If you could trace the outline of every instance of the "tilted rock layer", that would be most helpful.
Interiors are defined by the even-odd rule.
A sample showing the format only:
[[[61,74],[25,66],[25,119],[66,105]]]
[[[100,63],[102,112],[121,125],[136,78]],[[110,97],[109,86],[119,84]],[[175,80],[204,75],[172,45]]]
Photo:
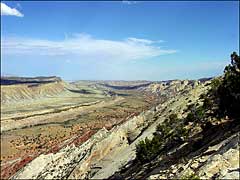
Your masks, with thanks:
[[[168,93],[168,100],[161,104],[130,119],[126,122],[120,125],[113,127],[110,131],[104,128],[100,130],[84,143],[79,146],[72,145],[65,147],[55,154],[43,154],[38,157],[28,164],[14,175],[11,179],[55,179],[65,178],[74,179],[81,179],[86,178],[91,179],[99,179],[108,178],[120,171],[123,167],[127,168],[136,157],[135,148],[139,141],[145,139],[146,137],[150,138],[155,131],[157,125],[161,123],[169,116],[169,112],[178,112],[179,117],[184,116],[184,111],[189,104],[189,101],[196,102],[201,94],[207,91],[210,88],[205,83],[185,81],[173,81],[166,85],[160,84],[150,85],[144,88],[155,93]],[[236,178],[239,174],[239,144],[239,133],[237,132],[205,150],[201,155],[191,159],[184,163],[178,163],[174,164],[169,168],[163,171],[161,167],[157,167],[145,176],[145,178],[153,179],[166,178],[180,178],[186,174],[195,172],[202,178]],[[184,144],[181,146],[169,153],[170,156],[186,145]],[[161,158],[155,160],[157,163],[161,161]],[[145,166],[141,169],[145,171]]]
[[[8,103],[13,103],[26,100],[30,100],[44,97],[48,97],[59,94],[60,93],[64,91],[68,85],[63,81],[59,78],[55,77],[48,77],[50,78],[44,77],[46,78],[1,78],[1,103],[5,104]]]

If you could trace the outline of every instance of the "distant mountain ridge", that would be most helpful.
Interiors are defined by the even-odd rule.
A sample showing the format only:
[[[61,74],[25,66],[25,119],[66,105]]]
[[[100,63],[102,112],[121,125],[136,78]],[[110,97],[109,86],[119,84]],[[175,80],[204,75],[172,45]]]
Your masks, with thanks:
[[[63,81],[60,77],[52,76],[46,77],[41,76],[37,77],[1,77],[1,103],[21,102],[23,101],[41,98],[45,97],[54,96],[68,90],[65,88],[68,88],[69,84]]]
[[[59,82],[63,80],[59,77],[55,76],[47,76],[49,77],[45,76],[31,77],[19,77],[11,76],[5,77],[7,76],[2,76],[1,79],[1,85],[6,85],[21,84],[38,83],[44,83]]]

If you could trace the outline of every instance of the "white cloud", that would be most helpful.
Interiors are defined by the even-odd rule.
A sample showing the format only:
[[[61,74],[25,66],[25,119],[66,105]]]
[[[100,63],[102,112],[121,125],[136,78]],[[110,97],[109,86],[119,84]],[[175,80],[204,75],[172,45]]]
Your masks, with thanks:
[[[36,55],[59,56],[68,55],[72,56],[79,57],[79,59],[87,59],[120,60],[131,60],[144,59],[158,56],[168,54],[176,53],[176,50],[168,49],[163,49],[153,43],[159,42],[145,39],[129,38],[122,40],[117,41],[112,40],[98,39],[94,38],[88,34],[76,34],[70,37],[65,37],[65,39],[61,41],[54,41],[38,39],[18,38],[2,38],[2,54],[23,55]]]
[[[136,4],[137,2],[138,1],[133,1],[123,0],[122,3],[125,4],[131,5],[132,4]]]
[[[164,42],[165,41],[161,40],[154,41],[146,39],[142,39],[130,37],[130,38],[127,39],[127,40],[137,43],[149,44],[158,43]]]
[[[16,9],[15,8],[11,8],[4,3],[1,2],[1,15],[7,15],[12,16],[23,17],[24,15]]]

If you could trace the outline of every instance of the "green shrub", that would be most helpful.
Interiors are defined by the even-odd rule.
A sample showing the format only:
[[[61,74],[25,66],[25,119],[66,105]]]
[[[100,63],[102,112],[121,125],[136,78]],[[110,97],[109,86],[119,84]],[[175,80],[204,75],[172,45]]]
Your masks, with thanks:
[[[187,139],[189,135],[189,130],[185,128],[185,127],[180,125],[180,126],[177,127],[174,134],[175,137],[184,137],[182,138]]]
[[[161,136],[164,138],[168,136],[171,130],[171,127],[167,124],[161,124],[157,125],[156,131],[160,132]]]
[[[216,78],[212,80],[210,85],[212,90],[215,91],[219,88],[222,82],[220,78]]]
[[[182,177],[181,176],[181,180],[200,180],[200,176],[199,178],[198,176],[194,174],[189,174],[191,175],[186,175]]]
[[[151,160],[160,152],[161,148],[161,138],[158,136],[154,136],[152,140],[149,140],[147,137],[146,139],[139,142],[140,143],[136,145],[136,153],[137,159],[141,161],[142,162],[147,162]]]
[[[201,106],[197,108],[196,111],[196,119],[199,121],[203,121],[205,117],[205,113],[206,109],[202,106]]]
[[[194,122],[195,121],[195,117],[193,112],[189,112],[191,113],[188,113],[187,117],[185,118],[185,122],[188,122],[186,123],[190,122]]]
[[[235,51],[231,55],[231,64],[225,67],[223,80],[221,84],[219,86],[217,90],[216,90],[220,100],[219,105],[219,112],[223,115],[227,115],[231,117],[239,117],[240,115],[239,106],[240,108],[240,58]]]
[[[136,153],[137,159],[141,161],[142,162],[147,162],[151,160],[158,155],[162,148],[162,146],[164,142],[168,137],[172,135],[171,133],[172,127],[172,126],[178,119],[176,114],[173,114],[169,115],[168,119],[166,119],[164,123],[157,125],[156,130],[156,132],[153,137],[150,141],[147,137],[146,139],[139,142],[140,143],[136,145]]]
[[[196,104],[192,104],[189,108],[188,106],[189,109],[187,110],[190,111],[184,121],[185,124],[188,124],[190,122],[195,122],[199,123],[203,121],[204,121],[205,117],[206,111],[208,108],[207,109],[205,104],[205,106],[199,106],[198,108]]]
[[[213,103],[209,97],[205,97],[203,103],[203,108],[207,109],[211,109],[213,107]]]
[[[178,119],[177,114],[170,114],[169,117],[169,123],[173,123],[177,121]]]
[[[141,162],[147,162],[151,160],[157,156],[161,151],[164,146],[164,145],[169,144],[179,143],[179,139],[183,139],[181,137],[185,138],[184,139],[188,137],[188,130],[180,123],[177,124],[173,122],[179,121],[176,114],[171,114],[167,120],[166,119],[164,123],[157,125],[156,130],[156,134],[155,132],[151,141],[147,137],[146,139],[139,142],[140,143],[136,145],[136,153],[137,159]]]

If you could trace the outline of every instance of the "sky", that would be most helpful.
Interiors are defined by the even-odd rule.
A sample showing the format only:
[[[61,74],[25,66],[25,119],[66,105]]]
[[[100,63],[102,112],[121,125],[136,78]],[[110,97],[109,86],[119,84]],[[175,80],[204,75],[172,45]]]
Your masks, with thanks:
[[[221,75],[225,66],[230,62],[230,54],[234,51],[239,52],[239,1],[230,2],[224,1],[206,1],[202,2],[184,1],[177,2],[173,1],[168,2],[160,1],[151,2],[137,1],[64,2],[30,1],[1,1],[1,75],[28,76],[59,76],[66,80],[145,80],[196,79]]]

